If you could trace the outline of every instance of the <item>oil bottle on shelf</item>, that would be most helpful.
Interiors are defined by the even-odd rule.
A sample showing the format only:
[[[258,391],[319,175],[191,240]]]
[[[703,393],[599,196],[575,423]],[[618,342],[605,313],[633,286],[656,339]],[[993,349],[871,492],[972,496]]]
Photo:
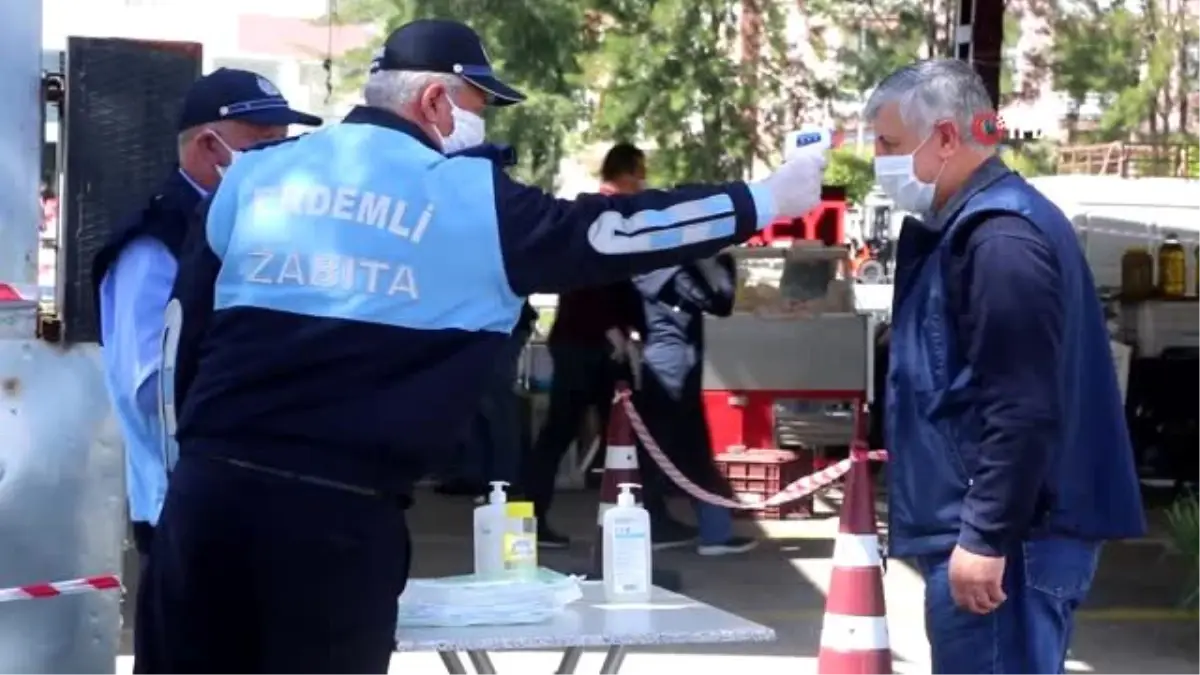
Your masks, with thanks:
[[[1187,270],[1186,251],[1175,234],[1168,233],[1158,251],[1158,289],[1163,298],[1181,298],[1187,295]]]

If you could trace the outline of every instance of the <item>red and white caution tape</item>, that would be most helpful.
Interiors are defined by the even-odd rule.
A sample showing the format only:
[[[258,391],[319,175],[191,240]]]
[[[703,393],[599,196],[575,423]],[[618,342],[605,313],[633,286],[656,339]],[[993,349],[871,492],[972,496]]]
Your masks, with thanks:
[[[776,494],[760,502],[748,504],[712,493],[699,487],[682,473],[659,447],[632,403],[630,391],[625,389],[618,392],[617,400],[624,408],[631,426],[649,455],[668,477],[681,489],[690,496],[700,501],[725,508],[745,510],[762,510],[801,499],[835,483],[850,470],[852,463],[859,461],[887,461],[887,452],[883,450],[852,449],[850,457],[828,466],[820,471],[801,478],[783,488]]]
[[[43,583],[0,589],[0,602],[19,600],[49,598],[64,595],[114,590],[120,590],[122,586],[118,575],[102,575],[62,581]]]

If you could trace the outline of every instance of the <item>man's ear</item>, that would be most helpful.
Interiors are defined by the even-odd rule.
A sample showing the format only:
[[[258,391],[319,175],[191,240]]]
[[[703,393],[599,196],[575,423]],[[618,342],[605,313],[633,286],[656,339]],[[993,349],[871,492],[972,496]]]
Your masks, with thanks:
[[[934,131],[935,138],[934,139],[938,146],[939,155],[944,158],[948,158],[957,152],[963,143],[963,137],[957,125],[951,121],[941,121],[935,124]]]
[[[427,113],[431,117],[436,117],[438,112],[437,108],[441,105],[442,95],[445,90],[445,86],[439,82],[435,82],[426,88],[419,99],[419,105],[423,113]]]

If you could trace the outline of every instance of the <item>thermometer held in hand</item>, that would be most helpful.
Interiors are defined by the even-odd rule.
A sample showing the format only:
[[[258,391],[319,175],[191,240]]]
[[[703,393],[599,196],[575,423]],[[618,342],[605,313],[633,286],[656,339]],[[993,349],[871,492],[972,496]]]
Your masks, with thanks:
[[[805,127],[788,133],[785,138],[783,153],[785,161],[802,152],[809,153],[822,153],[831,149],[833,144],[832,134],[830,130],[818,127]]]

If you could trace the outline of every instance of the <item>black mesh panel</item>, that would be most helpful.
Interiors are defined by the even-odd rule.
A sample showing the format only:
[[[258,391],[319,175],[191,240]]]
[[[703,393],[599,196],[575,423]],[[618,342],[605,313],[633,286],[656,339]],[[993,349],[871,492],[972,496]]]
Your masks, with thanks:
[[[60,307],[65,339],[71,342],[90,342],[98,340],[98,326],[90,271],[93,257],[106,241],[113,226],[145,205],[176,162],[179,110],[185,92],[201,73],[201,48],[199,44],[133,41],[122,39],[70,38],[67,44],[65,122],[65,185],[61,203],[63,217],[59,259]]]

